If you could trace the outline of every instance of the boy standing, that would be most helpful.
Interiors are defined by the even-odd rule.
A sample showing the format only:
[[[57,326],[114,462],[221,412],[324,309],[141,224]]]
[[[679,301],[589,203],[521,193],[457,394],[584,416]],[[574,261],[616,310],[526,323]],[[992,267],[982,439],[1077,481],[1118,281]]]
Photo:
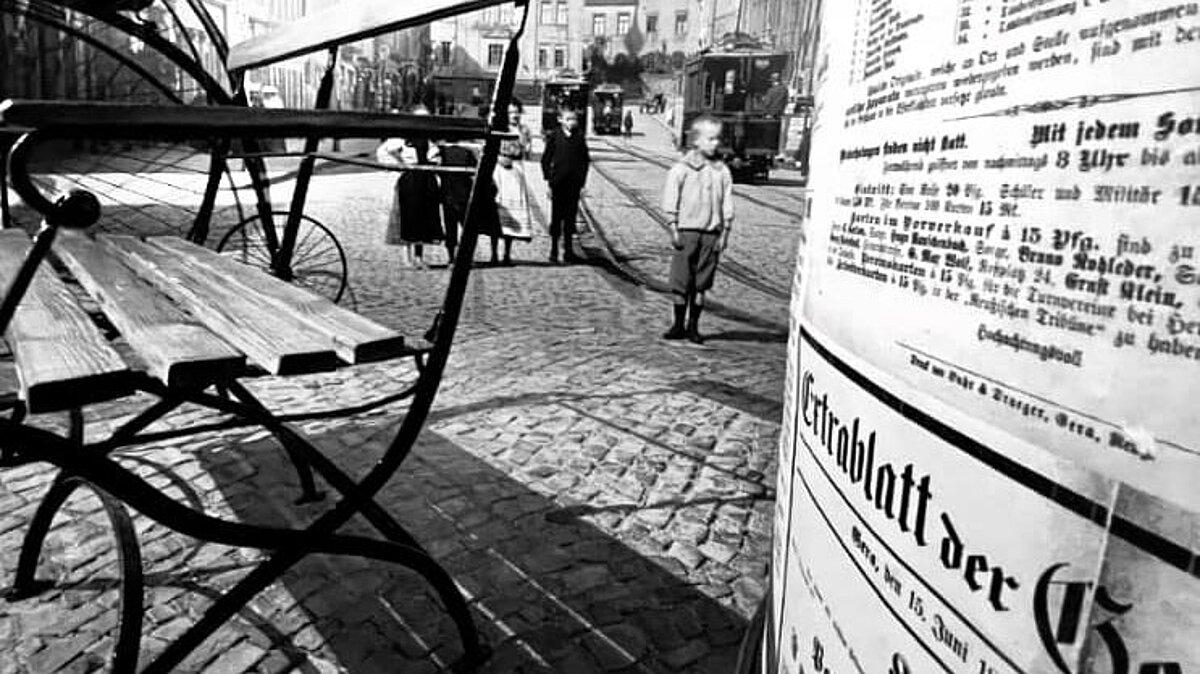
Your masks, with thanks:
[[[541,160],[543,174],[551,191],[551,221],[550,225],[551,245],[550,262],[557,264],[559,259],[559,237],[563,238],[563,248],[564,260],[569,263],[577,261],[572,244],[580,196],[589,171],[590,155],[576,111],[563,107],[559,115],[559,128],[546,133],[544,150]]]
[[[669,283],[674,303],[674,323],[662,337],[671,340],[686,339],[699,345],[703,340],[697,327],[704,302],[704,293],[712,287],[720,253],[726,249],[734,217],[732,197],[732,178],[729,170],[717,154],[723,124],[711,116],[701,115],[692,122],[689,132],[691,149],[668,173],[661,206],[670,220],[672,243],[676,251],[672,260]]]

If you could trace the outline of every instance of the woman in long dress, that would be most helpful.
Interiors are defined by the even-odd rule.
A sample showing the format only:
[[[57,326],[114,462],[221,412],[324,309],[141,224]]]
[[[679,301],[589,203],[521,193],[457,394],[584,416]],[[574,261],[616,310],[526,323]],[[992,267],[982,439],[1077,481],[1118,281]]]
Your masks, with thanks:
[[[401,172],[395,184],[394,195],[385,237],[385,244],[402,246],[401,260],[404,265],[425,268],[424,245],[437,243],[444,239],[440,209],[440,195],[436,174],[428,170],[410,170]],[[407,139],[386,139],[377,150],[377,159],[380,163],[405,166],[428,166],[438,162],[438,148],[425,138]],[[413,114],[430,114],[423,106],[413,110]]]

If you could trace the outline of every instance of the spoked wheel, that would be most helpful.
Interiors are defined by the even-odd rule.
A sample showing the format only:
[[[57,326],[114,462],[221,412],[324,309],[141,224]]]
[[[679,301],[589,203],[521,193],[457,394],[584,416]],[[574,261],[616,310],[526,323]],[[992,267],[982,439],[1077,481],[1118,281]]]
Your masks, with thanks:
[[[163,105],[227,105],[233,102],[222,82],[224,74],[207,70],[201,61],[215,61],[201,46],[198,32],[181,30],[180,7],[151,0],[139,15],[117,12],[101,13],[102,3],[81,3],[76,10],[48,0],[0,0],[0,22],[7,36],[0,43],[0,89],[6,97],[61,101],[78,100]],[[104,213],[97,230],[136,235],[177,235],[203,242],[214,213],[232,221],[245,217],[237,189],[224,160],[229,145],[205,139],[181,142],[41,138],[28,164],[34,181],[50,194],[83,188],[99,197]],[[5,192],[3,205],[8,224],[35,227],[40,217],[19,203],[8,203]]]
[[[335,302],[340,300],[347,284],[348,273],[345,253],[337,238],[325,225],[306,215],[301,215],[291,266],[290,281]],[[217,251],[238,261],[273,273],[274,252],[278,245],[278,237],[288,216],[288,212],[274,211],[271,216],[279,234],[269,238],[260,217],[255,215],[245,219],[228,230],[217,245]]]

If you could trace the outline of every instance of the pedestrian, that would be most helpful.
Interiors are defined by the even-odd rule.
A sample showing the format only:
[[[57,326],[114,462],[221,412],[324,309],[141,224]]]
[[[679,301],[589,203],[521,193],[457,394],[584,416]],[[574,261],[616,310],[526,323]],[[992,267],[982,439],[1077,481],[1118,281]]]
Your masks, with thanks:
[[[514,240],[530,241],[532,237],[532,220],[530,212],[527,186],[522,164],[520,160],[521,150],[519,143],[515,141],[505,141],[500,150],[497,166],[494,172],[494,179],[500,236],[503,240],[504,250],[502,265],[512,265],[511,251]],[[496,264],[497,254],[497,237],[492,238],[492,262]]]
[[[442,173],[440,183],[441,187],[439,203],[441,204],[444,217],[447,249],[451,261],[455,258],[460,229],[465,222],[466,214],[472,183],[471,175],[464,173],[448,173]],[[462,144],[448,143],[440,146],[440,162],[443,167],[469,168],[477,166],[478,161],[473,150]]]
[[[549,186],[551,202],[551,221],[550,225],[551,245],[550,260],[553,265],[559,262],[559,241],[561,236],[563,243],[563,258],[566,263],[579,261],[573,250],[573,240],[580,196],[586,180],[590,164],[590,155],[576,111],[569,108],[560,108],[558,128],[546,134],[544,151],[541,160],[543,175]]]
[[[712,286],[720,255],[727,247],[734,218],[732,195],[732,178],[728,168],[717,154],[722,128],[721,122],[708,115],[700,115],[690,124],[689,135],[691,150],[669,170],[663,194],[662,207],[670,221],[672,244],[675,250],[671,264],[669,283],[673,301],[673,324],[663,337],[669,340],[687,339],[696,344],[704,342],[698,328],[704,304],[704,295]]]
[[[626,110],[625,113],[623,122],[624,126],[624,134],[627,141],[629,141],[632,137],[632,132],[634,121],[632,113],[632,110]]]
[[[763,98],[762,109],[764,114],[772,116],[781,116],[785,111],[787,106],[789,93],[788,88],[782,84],[779,72],[773,72],[769,77],[770,85]]]
[[[444,237],[441,224],[438,180],[432,170],[402,170],[396,182],[385,238],[385,244],[401,246],[401,265],[422,268],[427,267],[424,257],[424,245],[441,241]],[[410,139],[391,138],[384,141],[375,152],[379,163],[396,166],[417,167],[430,166],[438,160],[439,150],[424,138]],[[412,110],[413,114],[430,114],[422,105]]]

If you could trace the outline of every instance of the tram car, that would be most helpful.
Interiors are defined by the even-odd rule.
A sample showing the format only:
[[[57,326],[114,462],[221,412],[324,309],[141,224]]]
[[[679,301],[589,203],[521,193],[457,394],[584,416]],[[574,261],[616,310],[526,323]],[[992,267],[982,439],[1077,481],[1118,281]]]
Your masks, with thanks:
[[[432,77],[433,97],[433,108],[431,112],[438,115],[476,117],[486,117],[489,111],[488,107],[495,87],[495,77],[488,75],[436,75]]]
[[[788,55],[764,49],[759,42],[740,41],[724,43],[720,48],[704,51],[685,64],[682,86],[682,112],[676,117],[678,124],[676,131],[680,148],[687,147],[687,131],[693,119],[702,114],[707,114],[723,122],[721,152],[736,180],[767,180],[774,157],[780,152],[783,114],[787,101],[786,88],[780,83],[788,64]]]
[[[619,85],[606,83],[598,85],[593,92],[592,99],[593,130],[597,135],[606,134],[618,134],[622,133],[623,113],[623,90]]]
[[[586,80],[575,78],[564,78],[549,80],[543,87],[542,104],[542,131],[545,133],[558,128],[558,117],[560,109],[567,108],[575,110],[579,116],[580,128],[586,128],[588,120],[588,109],[590,86]]]

